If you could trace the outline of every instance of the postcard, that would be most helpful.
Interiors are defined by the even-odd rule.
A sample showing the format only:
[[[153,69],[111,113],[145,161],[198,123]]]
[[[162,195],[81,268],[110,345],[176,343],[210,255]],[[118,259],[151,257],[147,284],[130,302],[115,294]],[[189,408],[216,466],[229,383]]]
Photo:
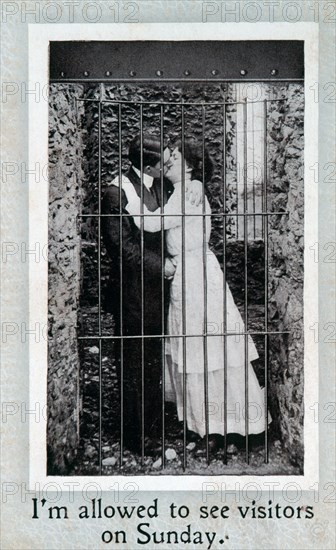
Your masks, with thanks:
[[[3,431],[2,476],[3,544],[5,548],[227,548],[333,548],[334,542],[335,481],[333,477],[335,407],[333,377],[335,326],[333,299],[335,267],[334,208],[335,161],[333,148],[335,100],[334,52],[331,48],[335,5],[331,2],[269,2],[187,1],[83,2],[6,2],[2,3],[3,55],[2,99],[3,127],[2,184],[3,206],[2,234],[3,312],[2,425]]]

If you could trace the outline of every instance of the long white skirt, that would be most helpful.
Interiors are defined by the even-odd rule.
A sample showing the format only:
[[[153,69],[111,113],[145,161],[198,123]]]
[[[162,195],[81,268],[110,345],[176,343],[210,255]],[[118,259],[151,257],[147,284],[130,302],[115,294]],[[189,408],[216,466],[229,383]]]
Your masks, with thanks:
[[[205,302],[202,282],[203,272],[203,256],[193,253],[187,253],[185,265],[187,283],[184,296],[187,335],[204,335],[204,306],[207,302],[207,332],[215,335],[207,337],[207,386],[209,433],[224,434],[224,420],[226,414],[227,422],[227,433],[236,433],[246,435],[245,422],[248,415],[248,434],[258,434],[265,430],[265,392],[260,386],[251,362],[259,357],[250,335],[245,348],[245,336],[241,334],[224,337],[220,335],[224,326],[224,318],[223,305],[224,301],[223,274],[216,257],[209,249],[207,256],[207,296]],[[171,287],[170,302],[168,318],[168,331],[171,336],[166,342],[166,360],[165,365],[166,379],[165,390],[166,400],[176,402],[179,421],[183,419],[183,338],[173,338],[182,334],[182,282],[181,263],[179,263]],[[186,374],[186,415],[188,428],[203,437],[206,432],[206,421],[204,381],[205,360],[203,337],[187,336],[185,340]],[[226,332],[245,333],[244,323],[229,288],[226,284]],[[227,369],[227,403],[224,398],[224,345],[226,345]],[[245,351],[247,347],[248,403],[245,402]]]
[[[246,416],[245,397],[245,369],[243,364],[240,368],[228,368],[227,385],[227,405],[224,399],[224,370],[218,370],[208,373],[208,407],[209,433],[215,433],[224,435],[224,420],[227,413],[227,433],[237,433],[246,436],[245,423]],[[204,375],[191,373],[186,375],[186,415],[188,429],[198,433],[202,438],[206,433],[206,420],[204,382]],[[264,391],[259,384],[252,365],[248,363],[248,406],[247,410],[248,422],[248,434],[257,434],[265,431],[265,414]],[[165,397],[167,401],[175,402],[177,408],[178,420],[183,421],[183,375],[179,371],[177,364],[172,362],[171,356],[166,355],[165,371],[166,375],[165,386]],[[268,423],[271,420],[268,414]],[[225,413],[225,405],[228,411]]]

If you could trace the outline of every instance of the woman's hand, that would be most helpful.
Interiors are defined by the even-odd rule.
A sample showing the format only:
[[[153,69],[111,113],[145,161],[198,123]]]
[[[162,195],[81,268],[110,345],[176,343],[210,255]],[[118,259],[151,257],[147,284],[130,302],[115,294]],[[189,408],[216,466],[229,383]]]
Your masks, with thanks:
[[[191,181],[187,181],[186,184],[186,198],[192,205],[199,206],[203,201],[203,183],[197,180],[193,180]]]
[[[176,267],[172,260],[170,258],[166,258],[165,261],[164,271],[164,275],[167,280],[171,280],[174,276],[175,275]]]

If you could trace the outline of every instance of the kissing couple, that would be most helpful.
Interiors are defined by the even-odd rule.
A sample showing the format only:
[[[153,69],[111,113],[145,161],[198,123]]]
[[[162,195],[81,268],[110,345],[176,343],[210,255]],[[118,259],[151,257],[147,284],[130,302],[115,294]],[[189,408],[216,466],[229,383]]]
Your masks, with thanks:
[[[160,138],[146,133],[134,137],[129,147],[130,168],[121,178],[117,176],[108,187],[102,201],[102,232],[105,245],[111,261],[111,274],[106,296],[106,309],[114,314],[115,335],[119,337],[118,360],[118,375],[121,404],[121,439],[124,447],[138,454],[151,454],[153,440],[164,437],[163,401],[170,401],[176,404],[178,420],[186,419],[188,436],[203,438],[208,432],[215,451],[221,446],[224,430],[223,405],[227,411],[227,432],[245,436],[245,348],[248,352],[247,362],[249,435],[261,433],[265,428],[264,391],[260,386],[251,362],[259,357],[251,336],[245,346],[245,335],[237,337],[236,333],[245,333],[244,323],[227,284],[223,280],[223,272],[215,255],[209,247],[211,228],[211,207],[204,191],[213,174],[213,164],[207,148],[195,138],[187,138],[162,148]],[[226,403],[224,397],[224,363],[226,363]],[[234,335],[222,335],[223,326]],[[165,336],[163,346],[161,335]]]

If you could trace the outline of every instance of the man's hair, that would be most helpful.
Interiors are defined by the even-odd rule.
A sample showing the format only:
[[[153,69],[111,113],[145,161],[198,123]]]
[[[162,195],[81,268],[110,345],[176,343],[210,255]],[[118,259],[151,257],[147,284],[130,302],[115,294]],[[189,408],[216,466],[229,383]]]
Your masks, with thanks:
[[[141,158],[143,159],[143,167],[149,166],[153,167],[159,163],[161,159],[161,143],[159,138],[153,135],[143,133],[142,146],[143,152],[141,157],[141,138],[140,134],[134,137],[130,144],[129,151],[129,159],[133,165],[138,169],[141,169]]]

